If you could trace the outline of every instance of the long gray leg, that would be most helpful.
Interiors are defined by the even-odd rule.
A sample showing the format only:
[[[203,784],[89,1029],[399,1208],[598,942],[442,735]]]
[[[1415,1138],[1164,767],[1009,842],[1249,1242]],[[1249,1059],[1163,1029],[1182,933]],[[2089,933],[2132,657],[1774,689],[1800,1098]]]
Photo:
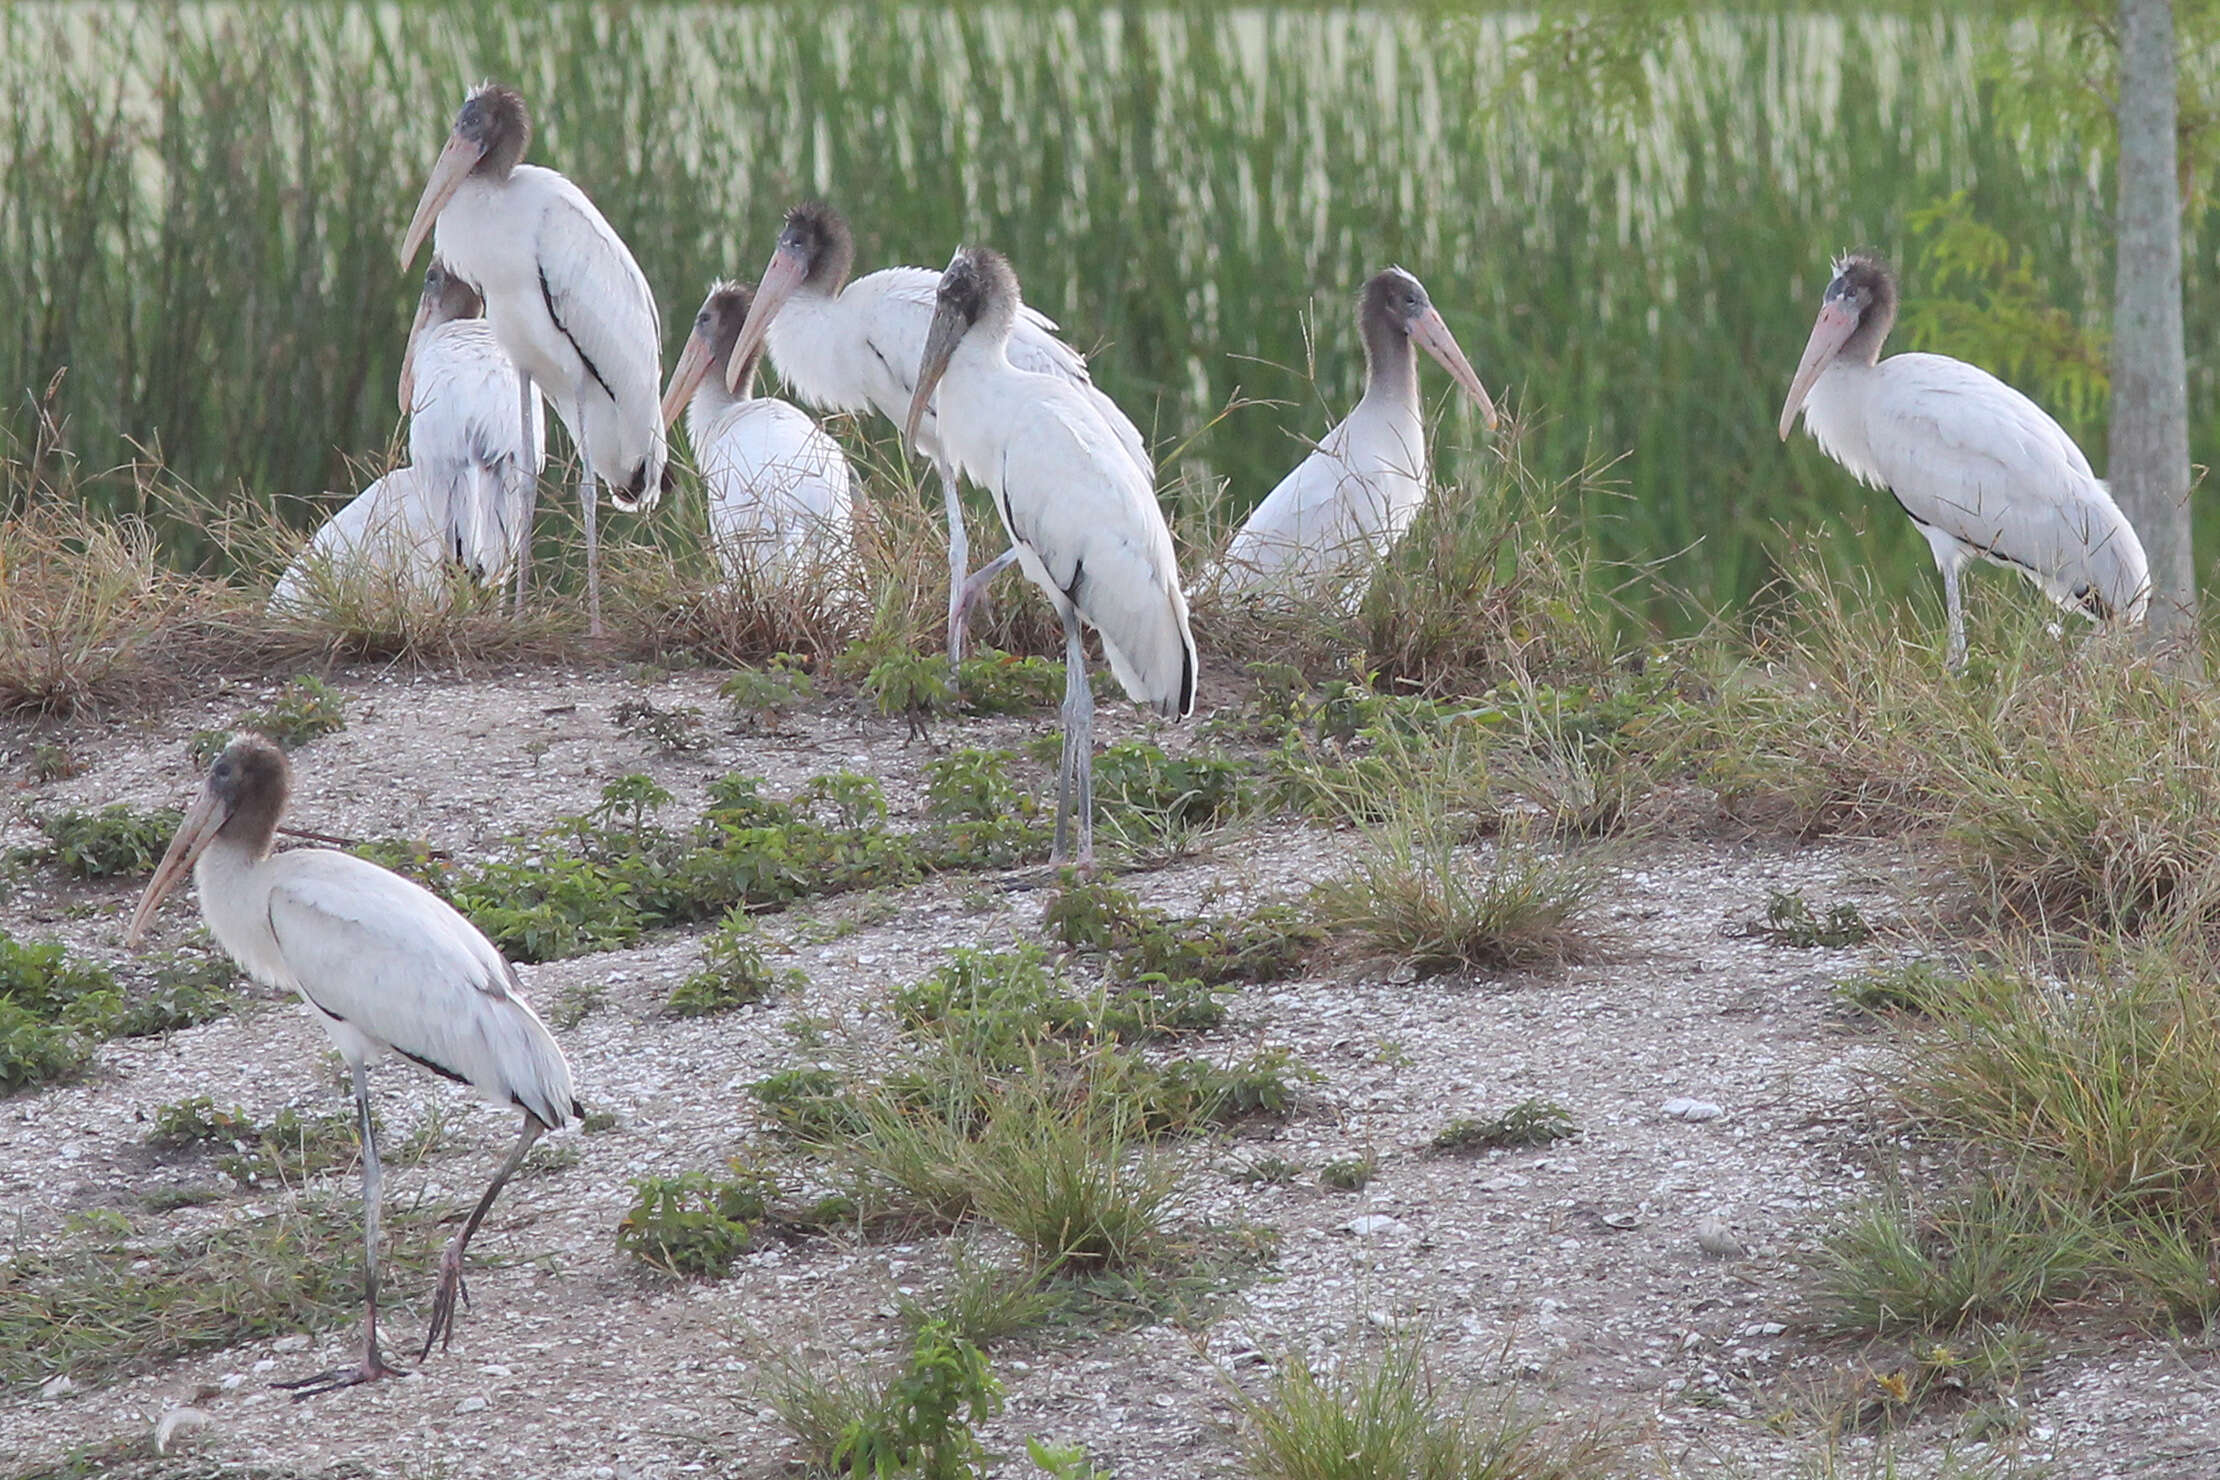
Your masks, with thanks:
[[[1941,562],[1945,587],[1948,633],[1946,662],[1951,672],[1962,672],[1966,663],[1967,649],[1962,609],[1961,586],[1962,561],[1952,559]]]
[[[968,538],[964,521],[956,469],[952,462],[943,460],[937,464],[942,485],[948,533],[950,577],[948,601],[948,653],[951,664],[961,661],[963,656],[966,577],[968,573]]]
[[[522,483],[520,506],[521,534],[517,544],[515,574],[515,610],[521,616],[527,591],[536,507],[538,476],[533,433],[534,387],[531,377],[519,370],[520,391],[520,464]]]
[[[458,1294],[467,1305],[467,1290],[462,1277],[463,1259],[467,1246],[507,1181],[512,1177],[543,1130],[540,1120],[527,1113],[523,1130],[512,1153],[498,1171],[461,1230],[443,1252],[432,1318],[419,1359],[427,1356],[436,1341],[444,1351],[451,1340]]]
[[[1060,769],[1058,806],[1051,865],[1072,862],[1084,871],[1094,868],[1092,833],[1092,748],[1093,696],[1088,679],[1082,631],[1077,612],[1068,603],[1062,605],[1067,654],[1066,692],[1062,709],[1064,740]],[[1077,822],[1077,850],[1069,846],[1074,814]]]
[[[380,1350],[377,1335],[378,1262],[382,1200],[382,1174],[374,1139],[366,1064],[358,1062],[351,1065],[364,1162],[365,1252],[365,1354],[359,1367],[334,1369],[306,1378],[274,1385],[293,1392],[297,1399],[404,1373],[387,1365]]]
[[[581,461],[581,472],[578,492],[585,545],[590,637],[599,638],[603,633],[598,562],[597,509],[597,481],[584,430],[585,412],[580,406],[577,416],[576,448]]]

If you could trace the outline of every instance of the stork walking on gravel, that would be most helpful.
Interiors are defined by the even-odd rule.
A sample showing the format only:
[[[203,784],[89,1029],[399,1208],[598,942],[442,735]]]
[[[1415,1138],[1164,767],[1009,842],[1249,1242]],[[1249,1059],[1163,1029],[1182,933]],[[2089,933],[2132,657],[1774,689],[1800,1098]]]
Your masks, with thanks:
[[[1001,254],[978,246],[958,250],[940,279],[903,430],[914,441],[938,390],[940,446],[955,465],[990,494],[1006,525],[1017,561],[1054,604],[1065,628],[1067,665],[1063,748],[1052,862],[1093,863],[1091,766],[1093,709],[1081,623],[1096,627],[1112,670],[1130,697],[1170,719],[1184,718],[1193,708],[1198,663],[1173,545],[1151,484],[1083,385],[1013,365],[1009,345],[1024,315],[1017,276]],[[1077,815],[1077,848],[1069,835]]]
[[[791,209],[727,365],[727,386],[738,388],[743,367],[767,344],[772,367],[795,394],[823,411],[875,411],[899,427],[912,420],[917,373],[934,315],[939,273],[925,267],[887,267],[849,283],[855,248],[848,224],[833,207],[809,201]],[[1063,380],[1093,409],[1144,483],[1153,488],[1155,471],[1138,427],[1092,382],[1083,355],[1055,336],[1056,323],[1031,308],[1021,307],[1008,331],[1007,358],[1014,367]],[[949,535],[948,641],[951,661],[962,658],[966,614],[986,585],[1017,556],[1014,549],[972,574],[954,459],[928,395],[907,442],[934,465],[942,485]]]
[[[590,631],[602,634],[598,558],[596,478],[606,482],[618,509],[644,512],[655,507],[667,480],[665,427],[658,410],[661,373],[659,320],[652,292],[628,248],[587,196],[561,173],[521,162],[531,131],[525,102],[513,88],[487,82],[469,93],[425,186],[399,250],[404,265],[412,261],[427,232],[434,235],[436,255],[482,294],[495,335],[527,381],[546,395],[571,433],[582,466],[579,493],[586,552]],[[520,393],[519,423],[531,417],[530,388]],[[520,601],[529,557],[518,563]]]
[[[303,1397],[397,1374],[379,1349],[377,1326],[380,1171],[368,1093],[368,1065],[389,1051],[524,1112],[523,1129],[515,1147],[443,1254],[431,1320],[420,1357],[451,1340],[457,1297],[468,1299],[462,1275],[464,1252],[496,1198],[541,1133],[581,1113],[566,1060],[546,1027],[519,994],[516,974],[491,943],[453,908],[410,881],[351,854],[319,848],[272,852],[273,835],[289,798],[290,772],[283,752],[262,737],[241,735],[221,752],[135,908],[126,940],[137,945],[164,898],[189,871],[197,886],[203,918],[223,948],[254,981],[298,994],[338,1048],[351,1072],[363,1150],[366,1255],[364,1355],[360,1363],[280,1385]]]
[[[1964,563],[1977,556],[2015,569],[2062,607],[2081,611],[2100,622],[2132,624],[2143,620],[2151,591],[2146,557],[2137,535],[2070,435],[2026,396],[1974,365],[1932,353],[1879,356],[1899,306],[1895,280],[1880,258],[1856,253],[1839,259],[1783,407],[1778,430],[1785,442],[1801,409],[1807,430],[1825,453],[1864,483],[1889,490],[1929,543],[1944,580],[1950,668],[1963,669],[1966,651],[1960,584]]]

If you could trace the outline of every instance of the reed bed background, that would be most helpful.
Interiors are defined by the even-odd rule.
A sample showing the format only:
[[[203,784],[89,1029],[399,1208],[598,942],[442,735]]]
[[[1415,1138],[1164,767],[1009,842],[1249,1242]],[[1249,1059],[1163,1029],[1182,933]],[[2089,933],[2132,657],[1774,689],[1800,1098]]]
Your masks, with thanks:
[[[851,213],[862,266],[941,261],[959,240],[988,240],[1013,254],[1034,301],[1097,353],[1098,378],[1174,458],[1166,480],[1180,520],[1220,525],[1258,499],[1356,394],[1362,365],[1346,303],[1365,274],[1398,260],[1425,279],[1486,379],[1524,412],[1530,463],[1563,469],[1624,457],[1565,511],[1606,561],[1665,561],[1651,617],[1669,626],[1750,596],[1823,526],[1833,562],[1872,564],[1897,588],[1922,578],[1927,553],[1905,523],[1801,444],[1783,451],[1771,429],[1832,250],[1874,243],[1904,263],[1909,300],[1900,346],[1931,340],[2012,373],[2103,460],[2102,332],[2109,298],[2110,179],[2073,108],[2029,107],[2027,79],[2078,42],[2070,19],[1814,8],[1703,17],[1661,31],[1659,48],[1632,72],[1564,64],[1520,14],[1454,6],[1364,12],[1219,7],[539,6],[503,0],[474,6],[17,5],[0,12],[0,271],[18,306],[0,327],[0,433],[17,462],[71,458],[96,508],[146,515],[167,564],[221,564],[221,548],[137,499],[148,461],[213,505],[259,503],[304,526],[361,484],[353,460],[389,447],[399,421],[392,391],[417,279],[392,259],[398,231],[465,86],[488,74],[517,81],[536,107],[532,156],[579,179],[631,243],[660,298],[669,355],[711,277],[760,271],[785,203],[822,192]],[[2220,449],[2212,299],[2189,275],[2196,456]],[[1445,479],[1482,456],[1477,421],[1452,408],[1438,442]],[[2201,202],[2189,221],[2191,262],[2211,223]]]

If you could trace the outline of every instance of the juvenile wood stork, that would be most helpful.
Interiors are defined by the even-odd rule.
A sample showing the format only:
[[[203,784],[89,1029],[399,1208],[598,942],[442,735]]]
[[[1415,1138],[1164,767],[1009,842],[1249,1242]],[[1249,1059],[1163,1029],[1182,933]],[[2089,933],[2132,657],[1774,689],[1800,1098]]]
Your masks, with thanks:
[[[581,462],[580,501],[586,549],[590,631],[601,632],[595,478],[607,482],[618,509],[644,512],[654,507],[668,479],[664,423],[657,414],[661,361],[659,320],[651,290],[629,250],[587,196],[559,172],[520,163],[531,131],[523,97],[507,86],[486,82],[469,93],[420,198],[399,250],[405,267],[430,231],[437,255],[482,294],[495,335],[524,376],[546,394],[573,437]],[[520,395],[519,424],[530,416],[529,394]]]
[[[2027,397],[1978,367],[1929,352],[1878,358],[1899,306],[1895,279],[1880,258],[1854,253],[1838,260],[1780,416],[1779,435],[1785,442],[1800,409],[1815,443],[1863,483],[1890,491],[1930,544],[1945,585],[1949,667],[1962,669],[1966,653],[1960,586],[1960,569],[1974,556],[2016,569],[2058,604],[2104,622],[2137,623],[2145,616],[2150,590],[2147,561],[2138,537],[2070,435]]]
[[[483,297],[436,256],[428,269],[404,356],[400,380],[400,404],[408,416],[411,461],[433,502],[446,504],[447,548],[453,559],[480,581],[499,582],[518,558],[526,538],[525,513],[528,492],[544,463],[544,420],[537,395],[529,391],[483,316]],[[524,396],[529,414],[521,429],[515,411]]]
[[[1063,749],[1052,860],[1092,868],[1092,702],[1081,623],[1096,627],[1112,670],[1130,697],[1172,720],[1192,713],[1198,662],[1171,537],[1148,479],[1082,384],[1014,365],[1008,350],[1023,311],[1018,280],[1006,258],[984,247],[961,247],[941,276],[905,422],[905,437],[913,441],[939,392],[939,435],[944,454],[993,497],[1025,573],[1047,594],[1064,623],[1067,659]],[[1068,837],[1077,812],[1077,852]]]
[[[852,569],[852,469],[838,445],[804,411],[780,399],[753,396],[757,355],[741,365],[736,387],[728,388],[724,371],[755,295],[744,285],[720,281],[704,301],[664,395],[661,412],[667,424],[685,410],[688,437],[707,490],[709,519],[717,558],[727,577],[780,584],[799,578],[845,579]]]
[[[1357,317],[1367,365],[1366,389],[1358,404],[1263,501],[1238,530],[1224,558],[1223,580],[1229,590],[1299,594],[1380,561],[1406,531],[1425,499],[1430,467],[1414,346],[1423,346],[1479,406],[1489,430],[1497,425],[1496,408],[1424,287],[1409,273],[1393,266],[1370,279],[1359,294]]]
[[[727,386],[738,387],[741,367],[765,346],[781,380],[806,402],[824,411],[877,412],[899,427],[908,420],[941,274],[923,267],[886,267],[849,283],[855,249],[848,225],[838,212],[820,201],[792,207],[727,366]],[[1095,411],[1144,482],[1153,487],[1156,472],[1138,428],[1089,377],[1084,356],[1055,336],[1056,323],[1026,306],[1011,325],[1007,355],[1013,367],[1065,380]],[[934,466],[942,484],[950,541],[949,650],[952,661],[963,656],[965,614],[981,589],[1016,556],[1011,550],[967,579],[969,554],[954,460],[948,453],[930,400],[909,443]]]
[[[282,1385],[303,1397],[400,1373],[384,1360],[377,1337],[377,1271],[380,1171],[370,1112],[367,1065],[390,1051],[524,1112],[522,1135],[445,1253],[422,1355],[450,1340],[466,1247],[501,1190],[541,1133],[580,1113],[567,1061],[544,1025],[521,996],[515,972],[487,939],[455,910],[412,882],[350,854],[315,847],[272,853],[273,833],[285,809],[291,778],[283,752],[260,736],[235,736],[215,762],[137,905],[126,938],[137,945],[164,897],[191,871],[203,917],[219,943],[247,974],[264,985],[296,992],[345,1058],[351,1072],[363,1150],[366,1243],[364,1356],[360,1363]]]

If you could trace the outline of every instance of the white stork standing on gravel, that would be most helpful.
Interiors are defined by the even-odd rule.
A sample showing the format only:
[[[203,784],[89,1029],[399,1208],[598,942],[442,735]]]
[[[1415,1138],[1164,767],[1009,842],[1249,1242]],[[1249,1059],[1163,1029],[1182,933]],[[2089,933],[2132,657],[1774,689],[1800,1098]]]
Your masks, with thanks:
[[[296,992],[345,1058],[351,1072],[364,1155],[366,1325],[363,1361],[283,1385],[301,1397],[399,1374],[385,1362],[377,1338],[377,1272],[380,1172],[369,1103],[367,1066],[390,1051],[524,1112],[522,1136],[443,1255],[431,1321],[421,1355],[451,1339],[466,1247],[498,1195],[541,1133],[580,1113],[568,1064],[548,1030],[520,995],[516,973],[488,940],[453,908],[412,882],[351,854],[314,847],[273,853],[273,835],[287,803],[291,774],[282,750],[258,736],[236,736],[215,762],[137,905],[126,938],[136,946],[164,897],[190,872],[196,882],[203,919],[224,949],[250,977],[267,986]]]
[[[688,437],[705,484],[713,545],[724,574],[777,585],[800,579],[843,581],[852,576],[852,470],[837,443],[804,412],[786,401],[753,395],[755,360],[744,363],[736,387],[728,388],[723,372],[754,297],[743,284],[715,283],[698,314],[664,396],[661,413],[668,424],[685,411]]]
[[[1838,261],[1781,413],[1778,432],[1785,442],[1800,409],[1820,449],[1864,483],[1889,490],[1929,542],[1945,583],[1949,667],[1961,670],[1966,654],[1959,573],[1976,556],[2016,569],[2058,604],[2104,622],[2135,624],[2145,616],[2151,587],[2145,553],[2136,534],[2069,434],[2026,396],[1974,365],[1928,352],[1878,357],[1897,312],[1897,287],[1887,267],[1876,257],[1854,253]]]
[[[588,197],[559,172],[521,163],[531,130],[523,97],[506,86],[487,82],[469,93],[423,191],[400,248],[404,265],[412,261],[427,232],[434,233],[436,254],[483,295],[493,332],[525,377],[550,399],[571,433],[581,459],[581,514],[586,550],[590,631],[601,634],[595,481],[606,481],[618,509],[643,512],[655,506],[667,478],[665,428],[657,411],[661,370],[659,321],[652,292],[628,249]],[[529,390],[520,395],[519,423],[530,416]],[[528,559],[519,563],[520,600]]]
[[[741,369],[766,343],[773,368],[794,393],[823,411],[875,411],[899,427],[908,421],[941,275],[924,267],[883,268],[849,283],[855,248],[848,224],[831,206],[808,201],[791,209],[727,367],[727,386],[738,387]],[[1091,406],[1145,484],[1154,487],[1155,470],[1138,427],[1090,380],[1083,355],[1055,336],[1056,323],[1030,308],[1022,308],[1009,330],[1007,356],[1014,367],[1062,379]],[[1013,549],[972,575],[956,472],[929,398],[909,444],[934,465],[942,485],[950,540],[949,650],[952,661],[962,656],[966,612],[988,582],[1016,557]]]
[[[1490,430],[1498,423],[1494,405],[1425,288],[1409,272],[1391,267],[1367,281],[1359,297],[1357,317],[1367,364],[1366,389],[1358,404],[1262,502],[1237,532],[1224,558],[1223,579],[1228,590],[1296,595],[1376,564],[1393,548],[1424,503],[1430,467],[1414,346],[1424,346],[1480,408]]]
[[[960,248],[939,280],[903,430],[913,441],[938,393],[940,444],[946,457],[992,496],[1024,571],[1048,596],[1064,623],[1067,658],[1064,739],[1052,860],[1092,867],[1092,702],[1081,623],[1096,627],[1112,670],[1130,697],[1172,720],[1192,713],[1198,662],[1171,537],[1149,480],[1082,384],[1018,367],[1008,351],[1023,312],[1017,276],[1001,254],[981,247]],[[1077,849],[1069,838],[1077,814]]]

